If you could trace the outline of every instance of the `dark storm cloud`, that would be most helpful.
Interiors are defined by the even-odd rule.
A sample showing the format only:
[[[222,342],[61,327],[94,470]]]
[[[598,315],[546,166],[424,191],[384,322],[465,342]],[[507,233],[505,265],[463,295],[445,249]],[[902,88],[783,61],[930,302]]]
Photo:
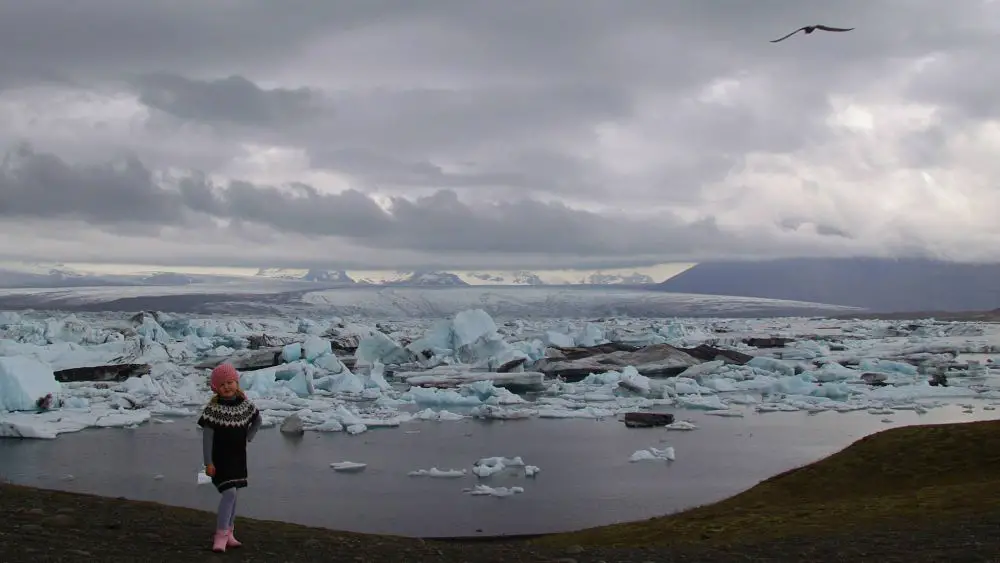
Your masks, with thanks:
[[[117,232],[134,224],[175,226],[186,223],[194,225],[193,217],[207,215],[300,235],[342,237],[365,247],[433,252],[488,253],[548,253],[570,255],[646,254],[674,249],[717,249],[736,240],[722,233],[710,220],[685,226],[666,214],[653,220],[616,219],[603,215],[525,198],[511,202],[474,206],[461,202],[454,191],[444,190],[413,200],[395,197],[388,213],[365,194],[351,189],[335,195],[323,194],[303,183],[284,190],[235,180],[224,186],[213,186],[203,177],[191,177],[172,186],[157,185],[150,171],[136,159],[99,166],[71,166],[55,156],[20,147],[8,155],[0,179],[0,218],[81,219]]]
[[[156,184],[150,171],[134,157],[119,162],[92,166],[70,166],[54,155],[35,152],[31,147],[24,145],[7,152],[0,166],[0,216],[49,218],[56,217],[78,218],[105,225],[135,223],[165,223],[179,220],[186,206],[184,200],[160,189]]]
[[[196,81],[169,74],[156,74],[140,77],[136,81],[140,94],[140,101],[149,106],[180,118],[214,123],[218,122],[267,127],[280,127],[284,124],[308,119],[319,107],[322,102],[318,94],[305,88],[264,90],[242,76],[231,76],[220,80]]]

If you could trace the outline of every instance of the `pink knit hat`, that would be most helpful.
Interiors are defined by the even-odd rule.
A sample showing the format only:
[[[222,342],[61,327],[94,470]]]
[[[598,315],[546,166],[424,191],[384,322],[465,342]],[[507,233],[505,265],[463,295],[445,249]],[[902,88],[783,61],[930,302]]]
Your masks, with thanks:
[[[239,381],[239,374],[233,365],[228,363],[223,363],[214,368],[211,373],[210,382],[211,390],[216,391],[224,383],[230,380]]]

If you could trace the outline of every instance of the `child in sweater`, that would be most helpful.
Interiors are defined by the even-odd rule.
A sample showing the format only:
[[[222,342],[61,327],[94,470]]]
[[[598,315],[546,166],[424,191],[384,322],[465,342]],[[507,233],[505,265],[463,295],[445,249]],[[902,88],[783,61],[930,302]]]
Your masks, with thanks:
[[[213,540],[213,550],[219,552],[242,545],[233,535],[236,511],[237,489],[248,486],[247,453],[247,443],[251,441],[261,425],[261,415],[256,407],[239,388],[239,374],[231,364],[220,364],[211,373],[210,385],[214,395],[204,409],[197,423],[203,428],[203,455],[206,473],[222,496],[219,504],[216,529]]]

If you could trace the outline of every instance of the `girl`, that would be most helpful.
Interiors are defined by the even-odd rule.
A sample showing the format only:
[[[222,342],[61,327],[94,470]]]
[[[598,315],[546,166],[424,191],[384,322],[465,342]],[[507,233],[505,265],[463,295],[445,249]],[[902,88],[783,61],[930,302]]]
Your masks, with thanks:
[[[234,538],[233,532],[236,511],[237,489],[248,486],[248,478],[246,446],[253,438],[261,424],[261,415],[256,407],[239,388],[239,374],[231,364],[221,364],[211,371],[210,385],[214,395],[204,409],[197,423],[203,428],[203,454],[206,474],[212,478],[212,482],[222,495],[218,510],[216,530],[213,540],[213,551],[224,552],[227,547],[238,547],[242,544]]]

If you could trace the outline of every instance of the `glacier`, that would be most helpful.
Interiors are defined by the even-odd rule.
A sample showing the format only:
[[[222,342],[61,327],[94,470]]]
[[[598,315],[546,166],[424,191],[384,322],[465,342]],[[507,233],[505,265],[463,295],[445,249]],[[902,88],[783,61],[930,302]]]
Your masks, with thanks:
[[[854,307],[771,299],[672,293],[614,286],[468,287],[353,286],[330,288],[318,283],[265,278],[256,280],[213,281],[187,285],[50,288],[0,288],[0,310],[29,308],[80,312],[127,311],[155,308],[188,313],[255,316],[261,314],[297,314],[304,317],[329,316],[390,319],[405,318],[435,319],[454,315],[464,310],[483,309],[495,319],[617,317],[667,317],[678,316],[717,317],[760,317],[843,314],[861,310]]]

